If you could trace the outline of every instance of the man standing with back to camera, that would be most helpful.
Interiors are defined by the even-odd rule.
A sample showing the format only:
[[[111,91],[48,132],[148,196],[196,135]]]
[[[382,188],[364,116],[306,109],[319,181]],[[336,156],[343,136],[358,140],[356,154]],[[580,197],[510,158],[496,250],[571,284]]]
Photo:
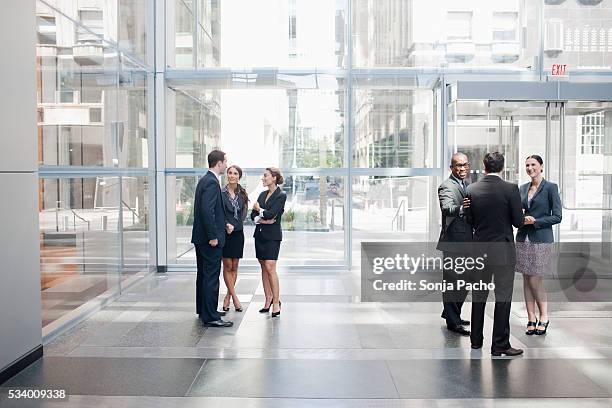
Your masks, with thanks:
[[[222,258],[222,251],[225,241],[225,220],[219,178],[225,171],[227,166],[227,161],[225,153],[219,150],[213,150],[208,155],[209,170],[198,182],[195,193],[194,208],[194,218],[191,241],[194,245],[196,250],[197,269],[196,284],[196,311],[204,325],[210,327],[231,327],[234,323],[220,319],[222,314],[217,311],[219,290],[219,280]]]
[[[443,253],[444,258],[470,255],[466,250],[467,243],[472,241],[472,227],[467,222],[465,215],[470,201],[466,198],[467,190],[466,178],[469,172],[469,163],[467,155],[458,152],[452,155],[450,168],[451,174],[438,188],[438,195],[442,218],[440,237],[436,248]],[[466,320],[462,320],[460,315],[463,304],[467,295],[467,290],[463,289],[455,289],[442,292],[443,310],[441,317],[446,320],[447,330],[466,336],[471,333],[462,326],[471,324]],[[454,269],[443,268],[443,277],[445,281],[456,285],[458,276]]]
[[[510,326],[509,322],[514,280],[514,272],[516,260],[513,226],[517,228],[523,225],[524,219],[518,185],[502,180],[501,173],[504,167],[504,157],[500,152],[486,153],[483,161],[485,172],[485,178],[467,187],[467,198],[471,201],[466,215],[474,230],[474,256],[485,256],[485,267],[481,270],[472,270],[474,286],[490,283],[492,279],[494,284],[495,303],[493,333],[491,351],[492,356],[517,356],[522,354],[524,350],[512,348],[510,344]],[[483,344],[483,331],[486,301],[489,291],[483,288],[476,289],[472,288],[472,319],[471,344],[472,349],[480,349]]]

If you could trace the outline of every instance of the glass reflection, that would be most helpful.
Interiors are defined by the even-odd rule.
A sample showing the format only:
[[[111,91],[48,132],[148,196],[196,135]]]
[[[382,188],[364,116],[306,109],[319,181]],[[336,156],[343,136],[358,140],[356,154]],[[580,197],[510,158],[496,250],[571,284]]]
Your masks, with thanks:
[[[568,75],[572,70],[589,69],[605,69],[610,70],[612,66],[612,0],[592,1],[558,2],[554,4],[547,2],[544,10],[545,30],[544,45],[544,68],[550,73],[552,64],[566,65]]]
[[[534,65],[533,57],[537,55],[539,43],[537,13],[537,2],[525,0],[464,0],[459,3],[449,0],[376,0],[354,0],[353,5],[353,24],[354,38],[353,45],[354,65],[366,67],[489,67],[494,66],[520,68],[530,68]]]
[[[275,86],[265,86],[260,82],[266,80],[260,76],[255,78],[257,84],[251,89],[241,89],[235,80],[236,87],[226,88],[169,88],[167,92],[168,119],[167,124],[167,166],[181,168],[207,168],[206,155],[214,148],[220,146],[230,155],[230,159],[246,169],[273,166],[281,168],[323,168],[343,166],[344,146],[344,115],[343,111],[344,91],[336,78],[324,77],[318,79],[319,89],[294,88],[282,89],[282,84],[295,84],[282,77],[272,77]]]
[[[353,240],[352,245],[354,253],[353,258],[358,262],[361,241],[399,241],[428,242],[430,230],[437,229],[437,225],[430,225],[430,210],[436,212],[437,202],[431,207],[430,202],[432,191],[437,191],[437,177],[393,177],[361,176],[353,178],[352,186],[353,190],[352,215]]]
[[[321,264],[326,265],[344,263],[344,177],[299,176],[285,174],[286,181],[281,187],[288,195],[283,222],[283,240],[280,259],[284,265]],[[194,176],[167,176],[168,218],[168,264],[192,264],[196,261],[193,246],[190,242],[193,219],[193,196],[198,177]],[[246,174],[239,183],[248,191],[251,206],[263,189],[261,185],[261,174]],[[256,264],[253,236],[254,225],[248,218],[245,224],[245,244],[244,257],[247,264]]]
[[[41,279],[43,314],[43,327],[106,291],[112,293],[118,290],[120,260],[119,241],[119,195],[117,186],[120,180],[116,177],[94,177],[90,178],[59,178],[41,179],[39,193],[40,211],[39,215],[41,259]]]
[[[400,167],[409,168],[433,167],[434,151],[434,93],[430,90],[378,89],[356,88],[354,92],[354,129],[353,162],[355,167],[384,168]]]
[[[37,7],[38,27],[37,62],[39,163],[43,165],[112,167],[147,167],[149,146],[147,131],[148,110],[147,101],[147,78],[145,72],[123,62],[124,56],[103,44],[101,37],[79,27],[56,11],[38,2]],[[83,9],[82,18],[93,19],[98,15],[96,9]]]
[[[219,1],[205,0],[177,0],[168,4],[176,18],[174,27],[169,27],[169,36],[174,37],[174,44],[170,44],[167,51],[168,65],[179,67],[194,66],[194,51],[197,51],[197,67],[344,67],[346,63],[345,31],[346,27],[346,0],[223,0]]]

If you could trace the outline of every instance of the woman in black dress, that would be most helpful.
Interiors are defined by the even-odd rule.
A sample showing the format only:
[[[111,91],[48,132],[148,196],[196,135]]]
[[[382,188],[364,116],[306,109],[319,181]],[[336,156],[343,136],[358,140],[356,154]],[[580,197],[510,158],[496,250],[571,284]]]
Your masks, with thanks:
[[[243,257],[244,240],[243,223],[247,213],[248,195],[246,190],[238,183],[242,176],[242,171],[240,167],[236,165],[232,165],[227,170],[227,179],[228,183],[222,190],[222,195],[226,226],[226,238],[222,256],[223,258],[223,276],[227,289],[227,293],[223,301],[223,311],[229,311],[229,307],[230,297],[233,302],[236,312],[242,312],[242,307],[238,298],[235,292],[235,285],[237,278],[239,260]]]
[[[261,266],[263,283],[265,295],[265,304],[259,313],[266,313],[272,309],[272,317],[280,316],[281,303],[279,297],[279,282],[276,267],[282,236],[281,220],[286,200],[286,194],[278,186],[284,182],[283,176],[277,168],[270,167],[265,170],[262,180],[263,186],[268,188],[261,193],[253,207],[251,218],[256,224],[254,236],[255,242],[256,256]]]

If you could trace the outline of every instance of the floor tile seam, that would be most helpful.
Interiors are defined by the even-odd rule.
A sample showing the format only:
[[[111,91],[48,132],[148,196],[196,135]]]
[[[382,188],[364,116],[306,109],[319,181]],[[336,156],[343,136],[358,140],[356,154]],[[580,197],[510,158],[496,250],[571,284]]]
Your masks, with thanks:
[[[190,393],[201,372],[206,364],[208,363],[209,359],[204,359],[204,360],[198,371],[191,382],[191,383],[185,393],[182,397],[187,397]]]
[[[396,393],[396,397],[397,399],[401,398],[401,394],[400,393],[396,382],[394,377],[392,373],[389,365],[389,361],[385,359],[384,361],[385,367],[390,378],[394,386],[395,391]]]

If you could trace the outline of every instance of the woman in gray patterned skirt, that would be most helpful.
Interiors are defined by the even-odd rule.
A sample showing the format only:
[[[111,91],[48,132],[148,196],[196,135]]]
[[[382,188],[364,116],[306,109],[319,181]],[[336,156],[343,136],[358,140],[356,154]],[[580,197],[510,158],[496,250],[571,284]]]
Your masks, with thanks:
[[[525,164],[527,174],[532,180],[520,187],[521,200],[525,215],[524,225],[519,228],[516,238],[517,259],[516,270],[524,275],[524,292],[528,318],[526,335],[540,335],[545,334],[549,323],[546,294],[543,284],[542,277],[552,275],[552,248],[554,240],[552,226],[561,222],[562,216],[562,209],[560,197],[557,185],[544,179],[542,175],[543,169],[543,159],[537,155],[531,155],[526,160]],[[536,317],[536,304],[539,311],[539,321]]]

